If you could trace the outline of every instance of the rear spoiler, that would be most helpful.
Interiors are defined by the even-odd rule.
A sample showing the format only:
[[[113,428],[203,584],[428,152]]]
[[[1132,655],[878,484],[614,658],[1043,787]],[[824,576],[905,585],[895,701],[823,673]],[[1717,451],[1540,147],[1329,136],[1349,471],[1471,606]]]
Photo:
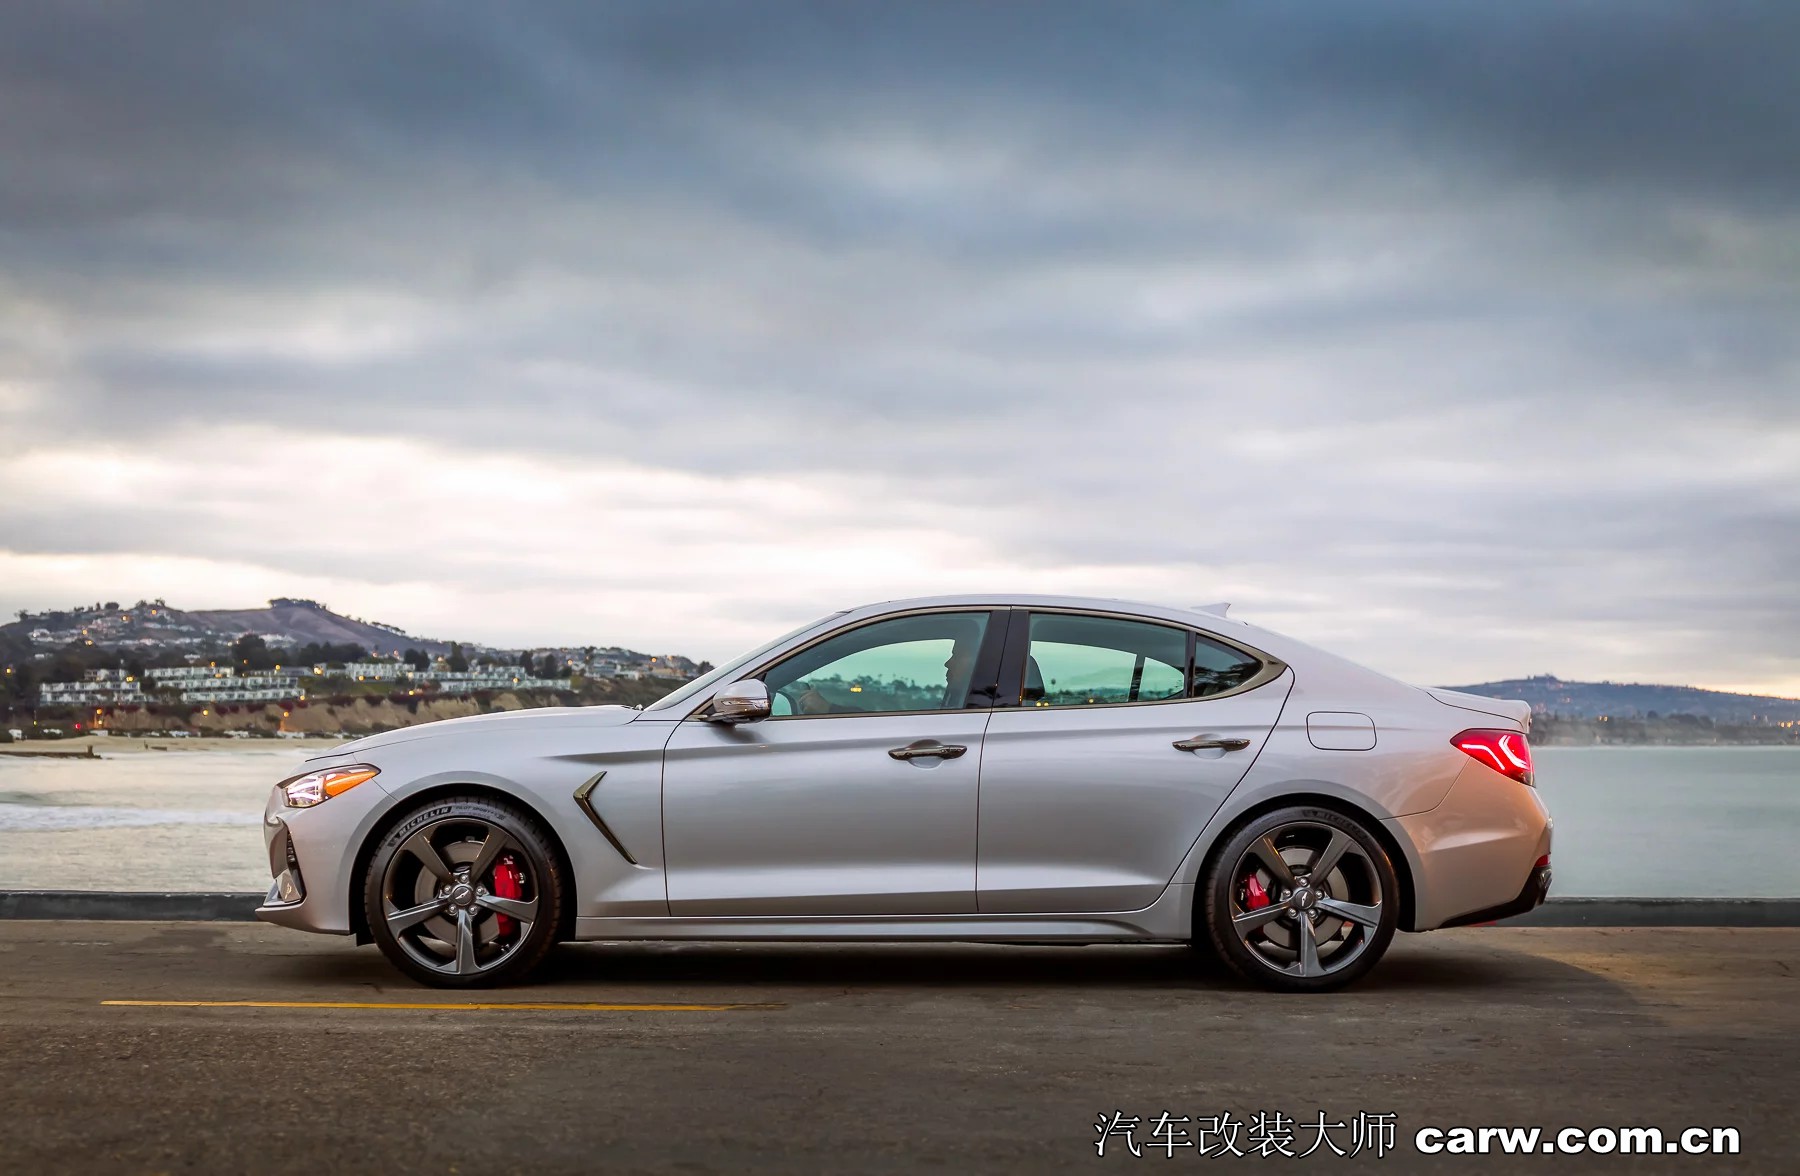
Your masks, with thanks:
[[[1523,700],[1493,698],[1440,688],[1420,688],[1434,699],[1448,706],[1505,719],[1517,724],[1522,731],[1529,732],[1532,712],[1531,705]]]

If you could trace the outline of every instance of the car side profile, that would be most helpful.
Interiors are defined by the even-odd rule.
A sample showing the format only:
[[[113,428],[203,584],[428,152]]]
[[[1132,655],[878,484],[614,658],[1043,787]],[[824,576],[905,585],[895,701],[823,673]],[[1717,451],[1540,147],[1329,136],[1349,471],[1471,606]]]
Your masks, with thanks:
[[[1254,983],[1288,992],[1338,989],[1370,971],[1399,929],[1417,932],[1507,917],[1541,904],[1550,884],[1551,821],[1532,782],[1528,704],[1408,685],[1209,607],[1194,609],[1071,597],[971,595],[880,603],[828,616],[757,649],[645,707],[548,708],[436,722],[361,739],[313,759],[271,791],[264,824],[274,882],[258,916],[275,924],[373,941],[401,971],[429,986],[473,986],[522,981],[560,940],[866,940],[1196,944]]]

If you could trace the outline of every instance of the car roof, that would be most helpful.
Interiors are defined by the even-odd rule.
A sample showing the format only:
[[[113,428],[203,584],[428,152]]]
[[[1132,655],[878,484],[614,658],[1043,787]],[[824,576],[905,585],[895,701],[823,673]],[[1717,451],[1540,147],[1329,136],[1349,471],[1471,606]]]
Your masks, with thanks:
[[[1232,625],[1244,626],[1244,622],[1225,617],[1224,605],[1208,605],[1202,609],[1129,599],[1068,595],[989,592],[892,599],[855,607],[848,612],[860,614],[922,608],[957,606],[1068,608],[1097,611],[1120,612],[1167,618],[1192,623],[1201,617],[1209,621],[1229,620]]]
[[[1370,685],[1381,681],[1413,692],[1416,688],[1352,661],[1276,631],[1226,615],[1224,604],[1188,607],[1119,598],[992,592],[897,599],[864,605],[833,618],[834,623],[854,622],[904,610],[945,606],[1055,608],[1117,613],[1165,621],[1231,639],[1292,665],[1303,664],[1320,671],[1333,667]]]
[[[1208,631],[1249,643],[1275,656],[1285,658],[1288,654],[1274,645],[1290,649],[1298,644],[1273,632],[1226,615],[1227,604],[1211,604],[1198,608],[1127,599],[1071,595],[988,592],[894,599],[867,604],[846,611],[837,619],[859,621],[889,613],[923,608],[968,607],[1015,607],[1108,612],[1164,621]]]

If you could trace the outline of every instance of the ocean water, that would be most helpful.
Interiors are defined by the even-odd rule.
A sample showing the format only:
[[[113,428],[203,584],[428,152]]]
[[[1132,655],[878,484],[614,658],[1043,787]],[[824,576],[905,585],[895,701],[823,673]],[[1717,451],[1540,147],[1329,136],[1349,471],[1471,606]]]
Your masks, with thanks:
[[[1555,820],[1552,894],[1564,896],[1738,897],[1800,897],[1800,856],[1792,848],[1800,829],[1800,747],[1553,747],[1532,749],[1538,787]]]
[[[267,750],[121,753],[92,760],[0,756],[0,889],[51,889],[147,891],[266,891],[270,879],[260,825],[262,808],[272,783],[297,773],[307,751],[270,746]]]
[[[1539,788],[1556,821],[1554,894],[1568,896],[1800,897],[1800,856],[1791,848],[1800,830],[1800,747],[1636,748],[1536,748]],[[270,784],[296,771],[304,750],[272,748],[205,752],[129,753],[96,760],[58,760],[0,756],[0,889],[263,891],[269,883],[259,823]]]

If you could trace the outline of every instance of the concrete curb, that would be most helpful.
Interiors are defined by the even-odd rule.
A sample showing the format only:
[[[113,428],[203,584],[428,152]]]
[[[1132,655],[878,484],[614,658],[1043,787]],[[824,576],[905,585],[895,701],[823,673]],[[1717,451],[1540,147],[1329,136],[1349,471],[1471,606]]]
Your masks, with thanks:
[[[1541,908],[1498,925],[1539,927],[1800,927],[1800,899],[1716,898],[1553,898]],[[254,921],[254,910],[264,899],[261,893],[153,893],[72,891],[0,891],[0,919],[166,921]]]

